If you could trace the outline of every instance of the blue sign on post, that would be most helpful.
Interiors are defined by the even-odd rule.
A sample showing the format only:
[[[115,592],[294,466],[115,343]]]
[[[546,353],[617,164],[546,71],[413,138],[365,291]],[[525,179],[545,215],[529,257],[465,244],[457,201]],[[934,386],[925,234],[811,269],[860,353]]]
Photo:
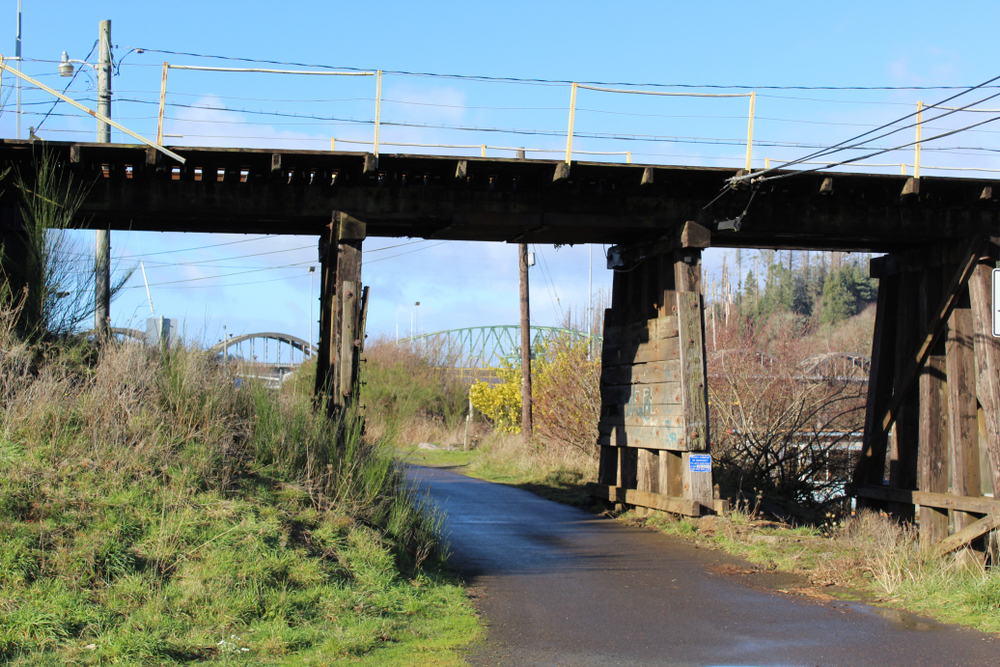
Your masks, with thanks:
[[[712,472],[712,463],[711,456],[707,454],[691,454],[689,458],[689,467],[691,472]]]

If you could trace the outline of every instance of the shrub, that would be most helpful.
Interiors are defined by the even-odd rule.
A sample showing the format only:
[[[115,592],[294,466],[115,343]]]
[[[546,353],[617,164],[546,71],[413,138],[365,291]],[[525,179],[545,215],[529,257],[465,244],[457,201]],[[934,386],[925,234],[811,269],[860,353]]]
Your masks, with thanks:
[[[590,358],[590,341],[576,337],[564,336],[551,339],[536,350],[532,365],[532,415],[535,432],[542,442],[560,447],[573,447],[591,456],[596,452],[597,426],[600,410],[600,355]],[[521,366],[504,360],[496,371],[498,383],[478,382],[471,387],[472,405],[488,418],[500,433],[519,433],[521,429]]]
[[[450,429],[457,426],[466,413],[468,386],[453,370],[453,360],[445,353],[437,342],[393,341],[386,337],[380,337],[367,345],[364,355],[366,360],[361,370],[361,402],[365,408],[370,427],[389,436],[397,436],[403,425],[416,420],[428,420]]]
[[[708,355],[710,432],[716,479],[726,492],[752,495],[767,501],[772,512],[799,513],[799,518],[822,522],[828,513],[837,513],[843,504],[843,488],[852,467],[848,444],[857,437],[863,426],[865,403],[865,367],[848,359],[831,358],[828,364],[805,363],[815,356],[796,319],[774,318],[756,331],[735,329],[723,333],[723,348]]]

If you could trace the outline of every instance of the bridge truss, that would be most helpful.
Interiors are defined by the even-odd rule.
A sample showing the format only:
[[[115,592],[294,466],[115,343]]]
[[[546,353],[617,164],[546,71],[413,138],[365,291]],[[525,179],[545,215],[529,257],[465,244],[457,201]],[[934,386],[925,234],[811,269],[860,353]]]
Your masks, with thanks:
[[[439,362],[458,368],[496,368],[505,360],[515,364],[519,358],[521,329],[520,325],[495,325],[445,330],[404,339],[427,347],[440,357]],[[572,329],[540,326],[530,326],[532,355],[551,341],[562,338],[566,339],[592,342],[596,354],[600,349],[603,337]]]

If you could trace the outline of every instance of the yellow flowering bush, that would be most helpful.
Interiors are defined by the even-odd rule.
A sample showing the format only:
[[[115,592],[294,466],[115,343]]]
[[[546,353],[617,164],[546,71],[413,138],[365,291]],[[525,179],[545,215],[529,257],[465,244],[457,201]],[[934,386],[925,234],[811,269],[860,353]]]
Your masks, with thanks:
[[[533,422],[536,434],[549,444],[574,447],[592,455],[596,452],[597,426],[600,410],[600,350],[589,356],[589,341],[570,337],[553,338],[536,350],[532,366],[532,402]],[[473,407],[486,416],[501,433],[519,433],[521,429],[521,369],[519,365],[503,359],[497,373],[498,383],[477,382],[470,388]]]
[[[478,381],[470,387],[470,396],[473,407],[488,418],[497,430],[502,433],[521,433],[521,367],[503,359],[500,367],[495,371],[500,382],[492,383]]]

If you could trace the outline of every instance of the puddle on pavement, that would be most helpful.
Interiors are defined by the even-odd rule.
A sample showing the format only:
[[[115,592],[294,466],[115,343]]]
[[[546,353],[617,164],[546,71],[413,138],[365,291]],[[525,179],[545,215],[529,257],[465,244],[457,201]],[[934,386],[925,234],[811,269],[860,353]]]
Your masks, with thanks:
[[[939,629],[941,625],[933,621],[923,618],[911,613],[893,609],[874,607],[866,607],[862,610],[881,617],[887,620],[895,629],[921,632]]]

